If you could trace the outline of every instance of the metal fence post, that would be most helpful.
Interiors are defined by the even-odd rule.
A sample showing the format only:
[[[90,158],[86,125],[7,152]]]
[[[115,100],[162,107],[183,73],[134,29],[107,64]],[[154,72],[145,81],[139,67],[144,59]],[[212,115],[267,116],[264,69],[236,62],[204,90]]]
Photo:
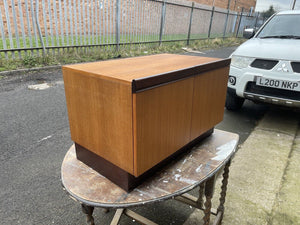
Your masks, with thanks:
[[[237,29],[236,36],[237,38],[238,36],[239,31],[242,18],[244,9],[243,7],[240,15],[240,18]]]
[[[31,33],[30,17],[29,13],[29,9],[28,0],[25,0],[25,8],[26,14],[27,30],[27,35],[29,38],[29,45],[31,49],[31,53],[33,56],[33,52],[34,53],[32,49],[33,45],[33,39]]]
[[[254,29],[256,29],[259,15],[259,13],[258,11],[255,22]]]
[[[13,5],[11,5],[13,16],[14,25],[15,31],[15,35],[17,47],[18,48],[20,49],[20,41],[19,37],[18,26],[16,16],[15,4],[14,0],[11,0],[11,4]],[[22,52],[18,51],[19,57],[21,60],[21,53]]]
[[[166,9],[166,5],[165,1],[167,0],[164,0],[162,4],[162,10],[161,17],[160,32],[159,40],[159,44],[160,46],[162,42],[162,38],[164,30],[165,18]]]
[[[119,51],[120,37],[120,0],[117,0],[116,5],[116,50]]]
[[[23,48],[26,48],[27,47],[25,35],[25,28],[23,18],[23,14],[22,9],[21,0],[18,0],[18,5],[20,20],[21,30],[23,42]],[[27,51],[25,51],[25,56],[27,56]]]
[[[226,18],[224,26],[223,35],[223,40],[225,38],[227,25],[228,23],[229,14],[230,10],[228,8]]]
[[[296,9],[295,8],[296,0],[293,0],[292,6],[292,10]]]
[[[208,38],[210,38],[211,32],[211,30],[213,19],[215,7],[213,5],[212,9],[210,23],[208,33]]]
[[[42,34],[38,19],[39,7],[39,1],[36,1],[36,7],[35,20],[38,31],[39,37],[43,50],[43,56],[47,55],[46,54],[46,51],[44,43],[42,36]]]
[[[66,0],[62,0],[64,1],[64,7],[63,11],[64,17],[65,21],[64,19],[65,27],[65,31],[67,43],[68,46],[69,44],[69,36],[68,25],[67,10],[67,5]],[[84,1],[83,4],[84,6]]]
[[[193,13],[194,7],[194,2],[192,2],[192,6],[190,15],[190,19],[188,32],[187,45],[191,44],[190,43],[191,28],[192,24]]]
[[[227,13],[224,27],[223,36],[223,40],[225,38],[227,25],[228,24],[228,20],[230,11],[230,0],[228,0],[227,11]]]
[[[2,16],[1,9],[0,7],[0,27],[2,39],[3,49],[6,50],[7,48],[5,33],[4,28]],[[5,54],[5,58],[8,59],[8,57],[7,52],[3,53]],[[1,53],[0,54],[0,58],[2,58]]]
[[[12,49],[14,48],[13,38],[12,35],[11,26],[9,12],[9,8],[6,0],[4,0],[5,17],[6,19],[7,27],[9,39],[9,44],[10,44],[9,48]],[[13,51],[12,51],[12,57],[14,60],[15,56],[15,52]]]
[[[38,47],[39,47],[38,39],[37,30],[35,18],[35,11],[33,1],[34,0],[30,0],[31,16],[32,22],[33,34],[34,32],[35,46]],[[39,50],[36,51],[37,56],[39,56]]]

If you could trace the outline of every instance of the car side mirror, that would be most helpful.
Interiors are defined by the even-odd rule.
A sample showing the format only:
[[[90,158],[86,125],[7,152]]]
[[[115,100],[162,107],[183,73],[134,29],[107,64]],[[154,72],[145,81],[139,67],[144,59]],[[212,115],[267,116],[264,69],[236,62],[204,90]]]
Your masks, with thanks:
[[[255,32],[254,28],[248,28],[244,29],[243,33],[243,37],[247,39],[248,39],[252,38],[255,34]]]

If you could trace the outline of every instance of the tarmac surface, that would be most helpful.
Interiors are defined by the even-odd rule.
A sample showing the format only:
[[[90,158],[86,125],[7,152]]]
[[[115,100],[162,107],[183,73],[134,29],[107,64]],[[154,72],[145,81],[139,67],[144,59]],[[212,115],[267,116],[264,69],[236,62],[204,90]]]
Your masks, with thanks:
[[[0,224],[85,224],[85,218],[80,209],[80,205],[69,198],[62,188],[60,178],[60,167],[66,151],[72,143],[70,136],[61,71],[56,69],[48,69],[35,72],[24,72],[12,74],[0,80],[0,182]],[[230,168],[230,175],[225,210],[224,224],[300,224],[299,164],[300,154],[299,111],[253,104],[247,101],[245,105],[239,112],[230,112],[225,110],[224,120],[217,128],[238,133],[241,137],[239,150]],[[174,201],[166,201],[134,210],[160,224],[195,224],[204,216],[199,211]],[[100,209],[95,209],[96,224],[106,224],[112,219],[114,212],[105,213]],[[204,56],[219,57],[227,57],[235,48],[227,48],[214,51],[208,51]],[[137,223],[123,217],[120,224],[135,224]],[[37,84],[50,84],[43,90],[35,90]]]

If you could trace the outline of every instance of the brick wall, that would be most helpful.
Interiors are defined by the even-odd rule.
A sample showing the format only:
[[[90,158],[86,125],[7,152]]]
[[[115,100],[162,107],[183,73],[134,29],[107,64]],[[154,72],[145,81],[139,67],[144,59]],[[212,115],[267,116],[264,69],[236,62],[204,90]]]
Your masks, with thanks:
[[[21,33],[22,29],[21,17],[23,22],[24,33],[27,34],[29,30],[32,30],[35,25],[32,18],[35,17],[35,10],[33,10],[32,7],[35,9],[36,7],[35,1],[32,2],[32,5],[31,4],[30,0],[27,1],[28,14],[28,18],[27,16],[26,5],[24,0],[19,1],[21,4],[19,5],[17,0],[15,0],[14,3],[14,8],[16,13],[16,17],[18,33]],[[10,1],[6,1],[8,2],[8,13],[6,12],[3,0],[0,0],[0,8],[2,16],[3,23],[4,29],[6,34],[8,34],[8,22],[9,22],[12,35],[15,35],[15,27],[13,15],[13,6]],[[49,29],[50,25],[54,18],[54,11],[53,7],[50,7],[51,11],[51,18],[53,19],[50,19],[49,13],[47,13],[45,20],[46,20],[46,23],[44,23],[43,7],[42,2],[43,1],[39,0],[39,22],[41,26],[41,30],[43,34],[45,31],[45,24],[48,29]],[[46,11],[48,12],[48,7],[47,3],[49,2],[46,0],[44,0],[45,4]],[[58,3],[57,4],[57,14],[59,14]],[[62,3],[62,7],[63,7],[63,1]],[[64,13],[63,9],[62,8],[63,13]],[[58,20],[59,26],[60,24]]]
[[[255,8],[256,4],[256,0],[215,0],[214,4],[215,6],[220,8],[227,9],[228,7],[228,1],[230,1],[230,8],[231,10],[240,12],[242,9],[243,7],[245,11],[250,11],[251,7]],[[212,6],[213,2],[213,0],[189,0],[191,1],[206,5]]]
[[[112,39],[116,28],[115,20],[116,2],[115,0],[90,1],[83,4],[81,0],[64,1],[62,0],[27,0],[28,16],[27,15],[25,0],[15,0],[15,7],[11,6],[11,0],[0,0],[0,7],[5,35],[8,39],[9,28],[12,37],[16,37],[16,32],[13,15],[13,8],[15,8],[16,14],[17,30],[20,37],[29,35],[39,38],[33,30],[37,31],[32,15],[35,10],[32,10],[31,3],[34,9],[37,1],[39,4],[39,15],[38,20],[41,30],[42,36],[49,36],[45,43],[47,46],[56,45],[54,41],[56,37],[66,40],[66,35],[77,36],[81,38],[86,36],[89,28],[92,36],[96,35],[109,36],[108,38]],[[158,38],[160,27],[162,2],[139,0],[121,0],[120,29],[120,34],[147,35],[152,35]],[[175,34],[181,34],[183,39],[187,36],[190,18],[190,8],[167,4],[164,32],[165,35],[171,35],[168,38]],[[192,22],[192,35],[201,34],[207,34],[211,15],[210,11],[213,0],[194,0],[196,7],[204,8],[208,10],[195,9]],[[215,12],[212,27],[212,33],[222,33],[225,19],[225,14]],[[231,0],[230,9],[238,11],[244,6],[247,11],[251,6],[255,8],[255,0]],[[227,0],[215,0],[215,7],[227,9]],[[182,5],[191,6],[191,1],[185,0],[167,0],[167,2],[172,2]],[[8,2],[8,13],[5,13],[4,1]],[[8,26],[7,16],[9,18],[10,26]],[[64,2],[68,3],[65,10]],[[55,7],[57,16],[55,18]],[[72,13],[72,17],[70,20],[70,13]],[[45,13],[42,12],[45,7]],[[81,13],[79,17],[79,9]],[[19,1],[22,4],[18,5]]]

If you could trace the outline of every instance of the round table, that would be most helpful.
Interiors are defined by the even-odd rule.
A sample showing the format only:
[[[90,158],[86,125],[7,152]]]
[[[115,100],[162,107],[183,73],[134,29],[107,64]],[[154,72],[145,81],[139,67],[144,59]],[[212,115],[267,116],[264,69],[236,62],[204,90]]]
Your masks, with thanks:
[[[143,205],[172,198],[200,209],[204,211],[204,224],[209,224],[210,218],[210,213],[216,215],[215,224],[221,223],[223,217],[226,192],[228,180],[230,162],[235,152],[239,136],[236,134],[215,129],[214,133],[192,149],[164,167],[135,189],[128,193],[77,159],[74,146],[73,144],[66,154],[62,164],[61,171],[62,183],[69,195],[81,203],[83,211],[87,216],[87,224],[95,224],[92,215],[94,207],[111,208],[116,208],[117,210],[111,224],[117,224],[120,218],[123,214],[132,218],[145,224],[156,224],[151,221],[139,215],[128,209],[130,207]],[[216,211],[211,208],[211,200],[214,190],[215,178],[224,170],[220,198],[220,203]],[[185,193],[199,186],[199,197],[197,198]],[[203,207],[203,195],[205,195],[206,199]]]

